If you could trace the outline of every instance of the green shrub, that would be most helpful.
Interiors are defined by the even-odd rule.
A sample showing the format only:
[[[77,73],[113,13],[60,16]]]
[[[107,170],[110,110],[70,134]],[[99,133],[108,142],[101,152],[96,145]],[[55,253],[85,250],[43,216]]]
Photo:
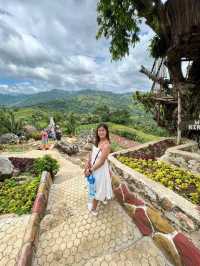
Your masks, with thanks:
[[[40,177],[35,177],[33,180],[22,184],[18,184],[17,182],[12,179],[8,179],[3,182],[0,182],[0,214],[13,213],[19,214],[19,215],[28,213],[31,211],[36,195],[40,180]]]
[[[77,127],[79,123],[80,119],[80,117],[75,114],[76,113],[71,112],[67,115],[66,120],[66,127],[65,132],[70,135],[75,135],[76,133]]]
[[[96,129],[96,128],[98,124],[96,123],[93,124],[81,125],[80,124],[77,128],[77,132],[76,130],[77,134],[85,133],[88,132],[89,133],[92,129]]]
[[[37,141],[37,140],[41,140],[41,132],[37,131],[33,132],[27,135],[29,136],[26,136],[30,139],[33,139]]]
[[[129,139],[132,140],[140,142],[143,142],[143,139],[138,136],[135,132],[133,132],[126,130],[120,130],[114,129],[116,130],[111,130],[112,132],[118,135]]]
[[[119,135],[123,137],[125,137],[131,140],[141,143],[150,142],[148,141],[158,140],[159,138],[159,136],[151,135],[152,134],[147,134],[141,131],[134,129],[134,128],[122,125],[120,125],[112,123],[108,123],[109,128],[112,133]]]
[[[128,129],[115,129],[111,128],[111,132],[118,135],[122,137],[124,137],[128,139],[132,140],[136,142],[143,143],[145,142],[145,139],[141,136],[137,134],[134,130]]]
[[[59,169],[59,165],[57,161],[50,156],[49,155],[45,155],[44,157],[36,159],[33,166],[33,170],[36,175],[42,175],[40,174],[44,171],[47,171],[51,173],[53,176],[57,173]]]
[[[122,148],[117,142],[113,141],[111,143],[111,152],[115,152],[121,150],[122,150]]]
[[[149,159],[149,160],[131,158],[124,156],[119,156],[117,159],[126,165],[141,173],[155,181],[160,183],[172,190],[173,190],[182,196],[186,198],[195,204],[200,204],[200,176],[191,173],[183,170],[177,167],[169,165],[164,162]]]

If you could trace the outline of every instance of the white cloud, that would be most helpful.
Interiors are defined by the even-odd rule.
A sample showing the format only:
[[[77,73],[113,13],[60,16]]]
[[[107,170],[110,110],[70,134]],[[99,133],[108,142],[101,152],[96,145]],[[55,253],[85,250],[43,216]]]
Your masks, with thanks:
[[[12,84],[8,86],[11,91],[15,90],[23,92],[34,92],[47,89],[65,89],[69,90],[84,89],[112,90],[118,92],[127,91],[131,91],[135,88],[143,90],[150,88],[150,82],[145,76],[139,73],[139,69],[141,64],[151,68],[152,60],[148,54],[147,48],[149,40],[152,36],[152,32],[144,25],[142,26],[141,41],[134,49],[131,49],[129,56],[118,62],[111,62],[111,57],[109,53],[109,43],[103,39],[97,41],[95,37],[97,29],[96,18],[96,0],[63,0],[55,1],[43,0],[44,1],[35,0],[23,1],[17,0],[0,1],[6,12],[0,12],[0,36],[1,40],[0,47],[0,75],[3,81],[0,78],[0,83],[8,79],[13,80]],[[28,80],[30,82],[22,86],[24,80]],[[16,79],[16,84],[12,85]]]

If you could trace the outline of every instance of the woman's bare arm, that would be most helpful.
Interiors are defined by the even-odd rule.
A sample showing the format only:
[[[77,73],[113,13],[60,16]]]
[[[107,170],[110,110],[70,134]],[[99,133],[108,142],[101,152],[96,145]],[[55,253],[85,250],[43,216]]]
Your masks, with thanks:
[[[100,157],[96,162],[91,168],[91,171],[94,171],[102,166],[107,158],[108,158],[108,156],[111,151],[111,149],[110,144],[106,144],[108,145],[104,145],[104,146],[101,150],[102,152]]]
[[[91,163],[91,152],[89,152],[88,159],[86,163],[86,167],[90,167]]]

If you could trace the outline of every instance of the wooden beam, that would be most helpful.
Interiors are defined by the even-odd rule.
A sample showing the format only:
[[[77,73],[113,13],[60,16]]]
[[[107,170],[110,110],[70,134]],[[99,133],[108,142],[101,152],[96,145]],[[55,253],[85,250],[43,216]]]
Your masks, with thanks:
[[[155,97],[153,96],[150,98],[158,102],[163,102],[167,104],[173,104],[177,105],[177,101],[173,98],[167,98],[169,99],[162,97],[164,98],[159,97]]]
[[[157,70],[156,75],[158,77],[161,67],[163,63],[163,60],[165,59],[162,58],[159,66]],[[155,79],[154,81],[151,88],[151,92],[153,92],[154,89],[156,84],[156,83]],[[153,70],[155,66],[157,61],[159,60],[157,58],[155,62],[154,60],[154,65],[152,70],[151,72],[153,75]]]
[[[144,74],[150,79],[153,81],[154,81],[161,85],[165,88],[168,88],[168,84],[170,84],[170,81],[167,79],[163,79],[165,78],[158,77],[153,74],[147,69],[143,66],[141,66],[141,68],[140,72]]]

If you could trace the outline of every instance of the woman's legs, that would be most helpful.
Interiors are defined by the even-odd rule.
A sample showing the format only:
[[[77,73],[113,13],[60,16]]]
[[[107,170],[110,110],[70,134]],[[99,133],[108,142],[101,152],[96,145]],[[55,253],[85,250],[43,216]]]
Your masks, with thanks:
[[[94,210],[95,211],[97,207],[98,204],[98,200],[94,199],[93,200],[93,205],[92,210]]]

